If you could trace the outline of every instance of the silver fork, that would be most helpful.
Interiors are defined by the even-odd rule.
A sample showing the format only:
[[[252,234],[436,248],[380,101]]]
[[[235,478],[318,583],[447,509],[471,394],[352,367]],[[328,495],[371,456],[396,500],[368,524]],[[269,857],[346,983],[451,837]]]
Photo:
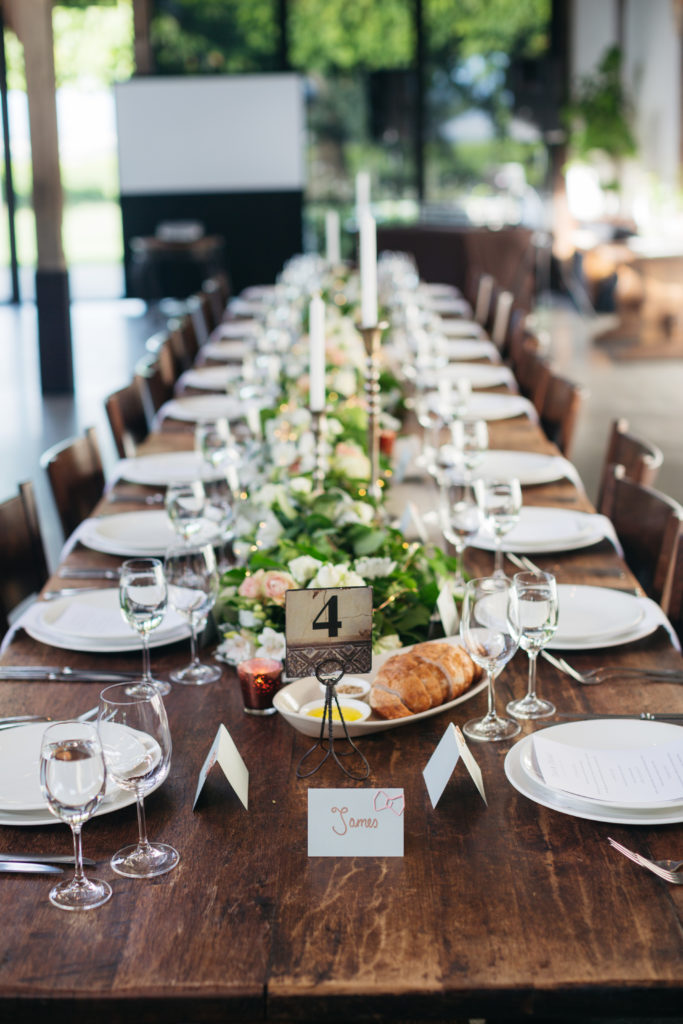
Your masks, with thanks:
[[[612,847],[637,864],[651,871],[659,877],[675,885],[683,885],[683,874],[675,874],[683,865],[683,861],[662,860],[654,861],[630,850],[608,836],[608,841]]]
[[[53,722],[52,716],[44,715],[22,715],[0,718],[0,731],[25,725],[43,722]],[[99,704],[80,714],[76,720],[84,722],[91,720],[96,717],[99,709]]]
[[[526,556],[519,556],[512,552],[504,552],[510,562],[522,571],[527,571],[538,574],[544,571]]]
[[[600,666],[582,673],[562,658],[555,657],[546,650],[541,650],[541,656],[559,670],[583,685],[597,685],[603,682],[617,679],[622,677],[637,678],[649,681],[674,682],[683,683],[683,670],[672,670],[649,668],[641,668],[630,666]]]

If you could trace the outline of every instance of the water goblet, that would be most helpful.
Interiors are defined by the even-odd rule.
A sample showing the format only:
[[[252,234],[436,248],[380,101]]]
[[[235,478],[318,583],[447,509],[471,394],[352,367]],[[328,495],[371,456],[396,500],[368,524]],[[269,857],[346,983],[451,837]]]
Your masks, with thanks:
[[[486,422],[480,419],[459,418],[453,420],[450,424],[450,428],[452,444],[458,455],[458,459],[462,466],[462,474],[466,487],[471,486],[473,472],[482,460],[484,454],[488,447],[488,430]]]
[[[40,776],[41,788],[51,813],[68,824],[72,832],[74,848],[75,870],[73,878],[57,883],[49,893],[50,902],[57,907],[67,910],[86,910],[101,906],[111,897],[112,889],[106,881],[86,877],[83,869],[81,827],[93,814],[103,799],[106,787],[106,768],[99,736],[94,724],[77,721],[61,721],[48,726],[42,737],[40,757]]]
[[[465,586],[464,569],[464,553],[469,542],[481,527],[483,520],[483,513],[472,489],[459,482],[455,482],[451,479],[443,482],[440,491],[440,515],[442,531],[445,537],[454,547],[456,558],[456,572],[453,584],[454,593],[461,595]]]
[[[172,745],[168,721],[163,701],[158,693],[149,689],[142,693],[125,682],[106,687],[100,694],[98,718],[98,727],[108,774],[121,789],[135,794],[138,820],[138,842],[118,850],[111,859],[111,867],[117,873],[126,877],[147,878],[166,873],[176,866],[179,860],[178,852],[171,845],[149,842],[147,835],[144,801],[145,794],[162,783],[169,773]]]
[[[191,633],[191,659],[188,665],[171,673],[170,677],[173,682],[189,685],[203,685],[216,681],[222,675],[222,669],[217,665],[209,665],[200,661],[197,652],[197,639],[199,631],[204,628],[208,616],[215,603],[218,591],[218,574],[214,550],[210,545],[195,549],[184,545],[169,549],[165,559],[165,570],[169,588],[169,601],[172,607],[189,621]]]
[[[233,534],[230,528],[234,518],[234,509],[235,495],[228,476],[222,476],[217,479],[205,482],[206,500],[205,512],[207,521],[215,526],[218,535],[211,541],[218,554],[218,569],[221,573],[234,566],[235,562],[232,547]]]
[[[518,521],[522,505],[522,494],[519,480],[515,478],[505,480],[480,480],[476,482],[480,492],[480,500],[487,523],[494,535],[495,541],[494,566],[493,576],[504,576],[502,540],[504,535],[508,533]]]
[[[472,658],[487,673],[488,695],[488,709],[485,717],[468,721],[463,727],[463,731],[468,738],[480,741],[500,741],[509,739],[519,733],[521,727],[517,721],[498,716],[495,707],[495,677],[513,656],[518,647],[519,637],[514,606],[516,598],[512,581],[505,577],[488,577],[470,580],[466,585],[461,613],[460,628],[461,638],[466,649]]]
[[[238,458],[235,441],[227,418],[220,418],[216,420],[200,421],[195,426],[195,448],[202,456],[205,462],[213,469],[223,468],[227,463],[236,463]]]
[[[167,608],[168,592],[163,565],[159,558],[136,558],[127,560],[122,564],[119,582],[119,602],[123,617],[138,633],[141,640],[143,660],[143,668],[142,675],[137,687],[141,691],[150,686],[164,696],[170,692],[170,684],[154,678],[151,673],[149,642],[149,633],[161,624]]]
[[[165,507],[174,530],[185,542],[189,543],[193,537],[197,535],[204,525],[204,517],[206,501],[206,496],[203,483],[200,480],[169,485],[166,492],[165,501]]]
[[[527,694],[523,698],[507,703],[507,711],[516,718],[527,719],[547,718],[555,713],[555,706],[549,701],[539,698],[536,691],[536,667],[538,654],[548,643],[557,629],[558,615],[558,597],[555,577],[551,573],[539,572],[519,572],[513,578],[513,584],[516,594],[516,607],[520,640],[518,645],[527,652],[529,666]]]

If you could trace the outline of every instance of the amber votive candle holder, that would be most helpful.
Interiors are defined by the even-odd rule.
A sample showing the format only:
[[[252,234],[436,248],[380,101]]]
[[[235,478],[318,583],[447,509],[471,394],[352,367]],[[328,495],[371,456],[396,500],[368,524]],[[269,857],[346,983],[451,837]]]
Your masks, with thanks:
[[[255,715],[269,715],[275,713],[276,709],[273,705],[273,697],[282,685],[282,664],[279,660],[262,657],[255,657],[241,662],[237,667],[237,672],[241,687],[243,698],[243,708],[245,713]]]

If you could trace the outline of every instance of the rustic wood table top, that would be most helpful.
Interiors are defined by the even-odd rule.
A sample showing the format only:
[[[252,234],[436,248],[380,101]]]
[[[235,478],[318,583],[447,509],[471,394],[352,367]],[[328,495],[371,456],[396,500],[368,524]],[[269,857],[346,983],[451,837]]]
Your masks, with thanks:
[[[88,914],[62,913],[48,903],[49,878],[5,875],[0,886],[0,1019],[194,1022],[199,1021],[439,1020],[543,1016],[680,1015],[683,998],[683,894],[611,850],[608,835],[654,858],[683,856],[683,825],[645,827],[582,820],[538,805],[515,791],[502,770],[509,743],[475,745],[489,800],[486,807],[465,772],[456,770],[435,810],[430,802],[421,772],[450,721],[459,724],[485,710],[485,692],[443,714],[358,740],[372,770],[365,786],[405,788],[405,856],[391,858],[307,857],[307,794],[309,787],[355,786],[330,762],[308,781],[297,780],[295,766],[311,742],[278,715],[260,719],[244,714],[235,672],[226,666],[219,682],[202,688],[175,687],[166,699],[174,746],[170,777],[146,802],[149,837],[172,843],[181,853],[179,868],[148,882],[121,878],[108,867],[111,853],[138,834],[134,806],[97,817],[83,827],[84,853],[97,860],[97,873],[113,885],[113,899]],[[636,712],[683,709],[680,686],[623,680],[584,688],[543,662],[539,666],[541,691],[565,712]],[[46,712],[55,717],[72,717],[98,701],[95,683],[1,682],[0,713]],[[636,583],[608,541],[589,548],[536,558],[560,580],[633,590]],[[218,770],[211,771],[195,812],[192,808],[199,772],[221,722],[228,728],[250,772],[249,811],[245,810]],[[138,669],[139,654],[84,654],[43,646],[19,631],[1,662]],[[635,644],[571,656],[579,667],[604,662],[682,667],[664,628]],[[58,822],[53,827],[0,827],[0,850],[70,853],[69,829]],[[490,424],[491,447],[553,452],[535,424],[523,418]],[[525,488],[524,502],[590,510],[590,504],[571,482]],[[526,689],[526,655],[519,651],[497,681],[499,707]],[[175,425],[147,441],[146,452],[192,447],[192,433]],[[187,642],[152,650],[154,671],[161,676],[188,658]],[[76,546],[68,557],[69,565],[117,565],[119,559]],[[466,569],[477,576],[491,572],[491,554],[469,550]],[[98,512],[124,511],[127,504],[108,505],[105,497]],[[426,482],[399,485],[423,495]],[[121,484],[132,495],[147,489]]]

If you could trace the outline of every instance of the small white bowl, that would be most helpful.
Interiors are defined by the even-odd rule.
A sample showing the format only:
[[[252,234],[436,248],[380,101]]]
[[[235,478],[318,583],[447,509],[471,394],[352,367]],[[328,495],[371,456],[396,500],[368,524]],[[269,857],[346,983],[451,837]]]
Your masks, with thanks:
[[[362,701],[344,697],[339,700],[344,719],[347,724],[356,724],[368,718],[371,712],[370,705]],[[299,710],[299,714],[317,721],[321,721],[325,702],[324,698],[304,703]],[[332,704],[333,722],[338,721],[336,704],[333,700]]]
[[[344,676],[336,686],[336,692],[339,698],[362,700],[366,698],[370,690],[370,683],[362,678],[355,676]],[[326,687],[324,683],[319,683],[320,690],[323,695],[326,693]]]

